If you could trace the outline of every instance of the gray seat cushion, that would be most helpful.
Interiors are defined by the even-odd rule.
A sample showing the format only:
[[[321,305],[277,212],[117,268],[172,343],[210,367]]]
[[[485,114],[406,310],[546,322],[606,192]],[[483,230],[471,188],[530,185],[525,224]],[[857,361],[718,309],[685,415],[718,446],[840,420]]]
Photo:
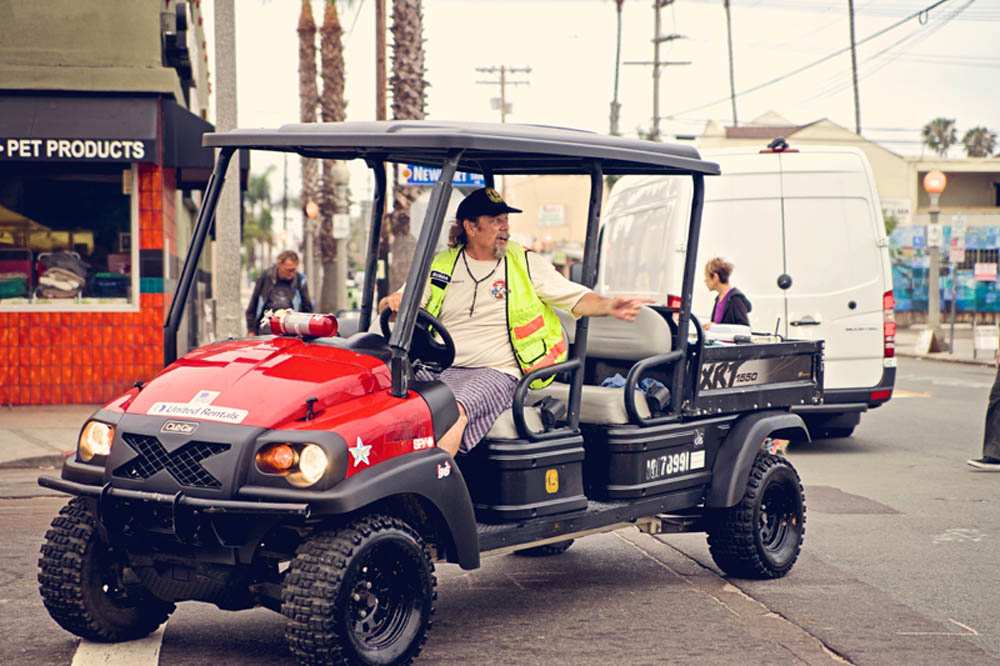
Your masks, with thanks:
[[[499,415],[484,439],[518,439],[519,437],[513,418],[511,409],[507,409]],[[544,428],[540,415],[540,410],[536,407],[526,407],[524,411],[526,424],[531,431],[536,432],[541,432]]]
[[[584,385],[582,389],[580,419],[582,423],[602,425],[628,424],[630,420],[624,404],[624,388],[619,388]],[[569,405],[569,384],[554,382],[547,387],[530,392],[529,401],[534,402],[546,396],[552,396],[562,401],[564,405]],[[635,395],[636,408],[640,417],[647,418],[651,416],[644,392],[636,390]]]

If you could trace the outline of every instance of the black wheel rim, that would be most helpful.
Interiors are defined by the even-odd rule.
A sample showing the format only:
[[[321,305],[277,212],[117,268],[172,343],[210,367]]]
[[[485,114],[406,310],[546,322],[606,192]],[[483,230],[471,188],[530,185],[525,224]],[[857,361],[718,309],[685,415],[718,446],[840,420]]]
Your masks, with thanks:
[[[419,581],[423,579],[419,561],[403,544],[387,542],[375,545],[360,557],[350,590],[347,607],[347,622],[352,638],[360,650],[368,652],[385,650],[403,640],[408,641],[422,604]]]
[[[780,561],[788,557],[793,553],[800,534],[802,520],[800,506],[794,485],[788,479],[769,483],[764,490],[758,516],[758,533],[761,545],[766,553],[774,560]]]

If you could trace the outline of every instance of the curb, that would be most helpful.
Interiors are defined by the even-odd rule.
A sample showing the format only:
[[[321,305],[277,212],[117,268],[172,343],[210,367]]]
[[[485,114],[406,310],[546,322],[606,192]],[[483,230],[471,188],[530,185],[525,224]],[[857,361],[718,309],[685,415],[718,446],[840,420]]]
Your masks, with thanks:
[[[59,454],[50,454],[46,455],[38,456],[0,462],[0,470],[11,469],[50,468],[61,469],[66,456]]]
[[[975,359],[950,357],[945,355],[925,354],[920,354],[896,350],[896,356],[903,357],[957,364],[984,366],[987,367],[994,367],[994,362]]]

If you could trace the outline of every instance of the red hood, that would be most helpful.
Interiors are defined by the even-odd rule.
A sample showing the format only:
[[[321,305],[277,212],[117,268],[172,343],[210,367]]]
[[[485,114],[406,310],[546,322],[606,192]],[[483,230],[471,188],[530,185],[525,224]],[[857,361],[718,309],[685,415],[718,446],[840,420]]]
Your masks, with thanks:
[[[173,363],[142,389],[127,408],[129,414],[150,414],[200,419],[191,411],[207,405],[216,416],[204,419],[270,428],[290,418],[298,418],[305,414],[305,399],[316,397],[315,411],[389,388],[391,381],[388,367],[377,358],[330,346],[305,342],[298,338],[277,337],[272,339],[229,341],[199,348]]]

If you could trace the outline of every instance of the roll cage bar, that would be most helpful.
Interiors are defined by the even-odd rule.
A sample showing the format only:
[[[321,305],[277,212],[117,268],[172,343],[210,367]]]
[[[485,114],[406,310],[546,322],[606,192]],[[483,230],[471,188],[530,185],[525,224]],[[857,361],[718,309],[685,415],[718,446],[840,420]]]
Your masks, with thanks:
[[[374,123],[335,123],[285,126],[277,130],[243,130],[205,135],[204,144],[220,149],[204,195],[176,291],[164,324],[165,366],[176,360],[177,332],[225,180],[226,171],[236,151],[249,149],[291,152],[322,159],[363,159],[373,173],[375,187],[368,240],[359,330],[368,330],[373,313],[378,249],[387,192],[386,162],[406,162],[442,169],[433,189],[406,284],[422,284],[429,270],[445,216],[455,173],[460,170],[481,173],[491,187],[497,174],[588,175],[591,183],[583,261],[583,284],[592,289],[596,283],[603,179],[605,175],[646,174],[690,175],[694,183],[676,340],[673,351],[637,363],[627,377],[626,404],[634,408],[634,391],[644,371],[653,367],[672,366],[670,413],[653,421],[679,420],[686,399],[688,367],[688,330],[704,192],[704,176],[719,174],[719,165],[701,160],[695,148],[619,138],[565,129],[533,126],[395,121]],[[521,380],[515,393],[513,416],[519,432],[535,440],[558,437],[578,430],[589,321],[585,316],[577,321],[573,354],[566,361],[531,372]],[[523,409],[530,382],[562,372],[572,374],[566,427],[532,434],[526,426]],[[406,290],[389,340],[392,395],[407,396],[410,373],[409,350],[422,290]]]

